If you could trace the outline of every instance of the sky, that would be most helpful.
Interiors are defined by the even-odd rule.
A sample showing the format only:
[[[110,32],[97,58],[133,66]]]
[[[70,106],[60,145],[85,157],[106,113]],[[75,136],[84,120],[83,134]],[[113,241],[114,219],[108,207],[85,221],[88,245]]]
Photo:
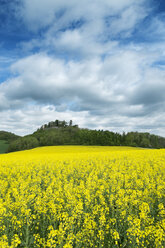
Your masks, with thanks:
[[[159,0],[63,0],[0,0],[0,130],[4,130],[21,135],[25,135],[33,132],[41,125],[57,119],[66,121],[73,120],[73,124],[77,124],[83,128],[108,130],[121,133],[133,131],[154,133],[165,137],[165,13],[165,0]]]

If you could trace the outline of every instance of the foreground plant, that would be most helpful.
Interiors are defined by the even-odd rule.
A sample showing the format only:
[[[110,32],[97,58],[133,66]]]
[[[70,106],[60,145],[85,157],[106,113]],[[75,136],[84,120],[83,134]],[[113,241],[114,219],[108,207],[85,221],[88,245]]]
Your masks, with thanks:
[[[160,248],[165,246],[165,150],[149,150],[114,147],[76,147],[72,146],[66,147],[59,147],[39,148],[29,151],[19,152],[0,156],[0,247],[6,248],[23,247],[29,248],[36,247],[81,248],[92,247],[127,247],[131,248],[138,247],[151,247]]]

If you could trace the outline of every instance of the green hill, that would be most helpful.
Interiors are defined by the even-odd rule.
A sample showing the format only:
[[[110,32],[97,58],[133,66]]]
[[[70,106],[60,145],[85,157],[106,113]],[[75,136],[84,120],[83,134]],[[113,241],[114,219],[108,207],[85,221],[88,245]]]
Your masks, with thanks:
[[[68,145],[90,145],[113,146],[130,146],[148,148],[165,148],[165,138],[155,135],[147,133],[132,132],[120,134],[109,131],[84,129],[78,127],[78,125],[73,125],[71,120],[68,124],[66,121],[62,121],[56,120],[44,125],[35,132],[33,134],[22,137],[11,142],[9,146],[7,151],[9,152],[22,150],[29,149],[40,146]]]
[[[10,132],[2,131],[0,131],[0,153],[5,153],[7,151],[10,144],[11,143],[20,137],[21,136],[18,136]]]
[[[7,150],[9,146],[9,142],[8,144],[5,140],[0,140],[0,154],[3,153],[5,153]]]
[[[9,142],[15,140],[21,136],[16,135],[13,133],[5,131],[0,131],[0,140],[5,140]]]

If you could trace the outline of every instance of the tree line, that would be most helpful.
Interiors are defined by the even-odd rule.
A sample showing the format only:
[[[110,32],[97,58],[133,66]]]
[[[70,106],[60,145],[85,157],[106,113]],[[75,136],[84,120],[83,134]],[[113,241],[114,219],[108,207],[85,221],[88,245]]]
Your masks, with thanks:
[[[41,146],[66,145],[89,145],[112,146],[128,146],[148,148],[165,148],[165,138],[155,135],[148,133],[130,132],[121,134],[109,131],[84,129],[78,127],[78,125],[72,125],[72,121],[70,121],[69,126],[66,122],[60,125],[52,124],[53,122],[47,124],[38,129],[37,131],[30,135],[28,135],[11,142],[8,148],[8,152],[17,151],[22,150],[29,149]]]
[[[8,142],[10,142],[15,140],[19,138],[21,136],[16,135],[13,133],[5,131],[0,131],[0,140],[4,140]]]

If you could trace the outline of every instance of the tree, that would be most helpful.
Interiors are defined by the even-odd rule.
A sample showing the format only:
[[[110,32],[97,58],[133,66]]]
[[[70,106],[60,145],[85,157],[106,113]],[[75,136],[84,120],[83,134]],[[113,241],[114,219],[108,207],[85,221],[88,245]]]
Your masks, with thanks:
[[[59,124],[59,120],[56,120],[55,122],[55,126],[57,126],[58,128]]]

